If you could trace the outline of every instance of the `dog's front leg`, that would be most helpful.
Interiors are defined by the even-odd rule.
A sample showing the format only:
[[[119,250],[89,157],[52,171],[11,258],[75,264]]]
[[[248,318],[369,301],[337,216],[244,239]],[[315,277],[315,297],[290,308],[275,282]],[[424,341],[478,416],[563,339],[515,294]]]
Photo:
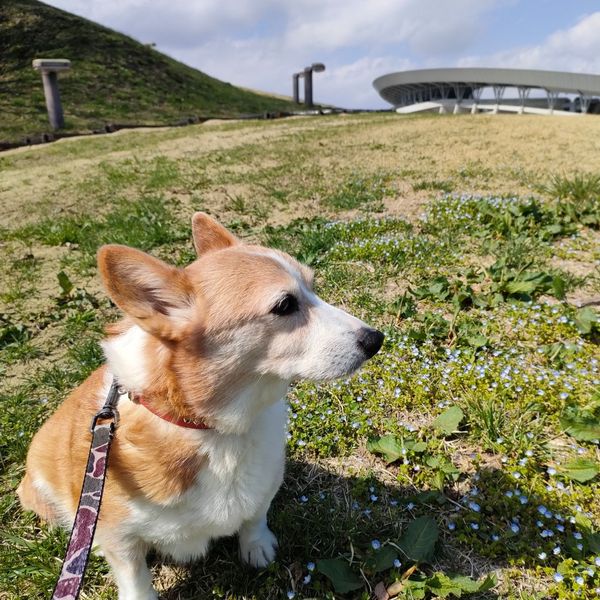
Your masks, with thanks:
[[[157,600],[158,597],[152,585],[152,577],[146,562],[146,548],[141,543],[136,545],[117,549],[103,547],[105,557],[109,564],[117,584],[119,600]]]
[[[266,511],[255,519],[245,522],[240,529],[239,534],[239,540],[240,554],[243,561],[256,568],[264,568],[274,560],[278,543],[276,538],[267,525]]]

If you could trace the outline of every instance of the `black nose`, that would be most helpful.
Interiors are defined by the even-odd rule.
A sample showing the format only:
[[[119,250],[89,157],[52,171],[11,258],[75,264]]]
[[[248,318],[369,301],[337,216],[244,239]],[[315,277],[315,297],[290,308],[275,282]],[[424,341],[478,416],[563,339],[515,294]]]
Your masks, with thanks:
[[[358,331],[357,337],[359,346],[363,349],[367,356],[367,358],[370,358],[378,352],[382,345],[384,338],[384,334],[377,330],[369,328],[363,328]]]

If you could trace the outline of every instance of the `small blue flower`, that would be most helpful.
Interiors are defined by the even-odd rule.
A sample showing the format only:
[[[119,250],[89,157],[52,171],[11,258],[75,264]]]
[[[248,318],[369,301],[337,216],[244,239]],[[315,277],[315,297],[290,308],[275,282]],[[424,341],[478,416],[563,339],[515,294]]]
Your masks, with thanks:
[[[300,497],[300,502],[302,503],[306,503],[308,501],[308,497],[304,495]]]
[[[291,600],[296,597],[294,596],[296,595],[294,591],[291,590],[287,592],[287,598],[290,600]]]
[[[584,578],[581,576],[577,576],[575,579],[575,583],[576,583],[581,586],[585,585],[584,584]]]
[[[481,508],[479,504],[475,502],[469,502],[469,504],[468,505],[471,510],[475,512],[480,512]]]
[[[394,567],[396,568],[400,568],[402,563],[401,562],[400,560],[396,558],[393,563]]]
[[[517,533],[520,531],[520,528],[518,524],[513,522],[513,523],[510,524],[510,528],[512,532],[516,534]]]
[[[447,526],[450,531],[454,531],[456,528],[456,524],[453,522],[449,522]],[[600,557],[599,557],[595,560],[600,561]]]
[[[470,525],[473,530],[479,530],[479,524],[477,523],[471,523]]]
[[[559,555],[561,552],[561,547],[559,546],[555,546],[557,547],[553,548],[553,554],[555,555]]]
[[[374,494],[372,494],[370,495],[370,499],[372,502],[376,502],[378,500],[378,496]]]
[[[303,578],[303,585],[308,585],[311,581],[311,575],[309,574]]]
[[[408,503],[406,508],[409,510],[413,510],[415,508],[415,504],[411,502]]]
[[[315,568],[315,563],[313,562],[308,562],[307,565],[306,565],[309,572],[313,572]]]
[[[542,560],[544,560],[548,557],[547,556],[546,552],[541,552],[538,554],[538,558]]]
[[[563,575],[557,572],[556,572],[553,577],[555,581],[555,582],[559,583],[563,581],[564,578]]]
[[[556,475],[557,472],[555,468],[551,467],[548,467],[547,470],[548,475],[552,476]]]
[[[381,544],[379,540],[376,539],[371,541],[371,545],[374,550],[378,550],[381,548]]]
[[[594,564],[599,567],[600,567],[600,556],[596,556],[594,560]]]
[[[582,538],[582,534],[579,532],[575,532],[574,531],[573,536],[576,540],[581,540]]]

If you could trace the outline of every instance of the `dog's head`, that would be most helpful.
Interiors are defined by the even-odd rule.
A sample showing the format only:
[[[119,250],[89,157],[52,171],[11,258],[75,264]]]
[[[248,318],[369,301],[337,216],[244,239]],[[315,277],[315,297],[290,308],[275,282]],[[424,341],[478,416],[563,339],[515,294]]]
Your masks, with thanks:
[[[358,319],[320,299],[313,291],[313,275],[311,270],[283,252],[243,243],[205,213],[195,213],[192,222],[194,244],[199,258],[184,269],[175,268],[140,251],[123,246],[111,245],[101,248],[98,256],[100,271],[109,294],[116,304],[148,334],[161,342],[161,352],[171,354],[170,362],[181,380],[193,381],[192,371],[201,370],[204,377],[213,380],[250,381],[262,378],[287,382],[300,378],[327,380],[349,375],[380,349],[384,335]]]

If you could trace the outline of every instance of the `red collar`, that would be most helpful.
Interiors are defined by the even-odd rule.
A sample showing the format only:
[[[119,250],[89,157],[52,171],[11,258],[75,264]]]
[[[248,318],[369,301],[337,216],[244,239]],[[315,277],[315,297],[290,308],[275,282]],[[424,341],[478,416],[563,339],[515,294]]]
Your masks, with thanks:
[[[130,400],[135,403],[143,406],[150,412],[156,416],[164,420],[180,427],[201,430],[211,430],[214,428],[207,425],[203,420],[199,419],[177,418],[157,412],[151,405],[150,406],[142,395],[129,393]]]

